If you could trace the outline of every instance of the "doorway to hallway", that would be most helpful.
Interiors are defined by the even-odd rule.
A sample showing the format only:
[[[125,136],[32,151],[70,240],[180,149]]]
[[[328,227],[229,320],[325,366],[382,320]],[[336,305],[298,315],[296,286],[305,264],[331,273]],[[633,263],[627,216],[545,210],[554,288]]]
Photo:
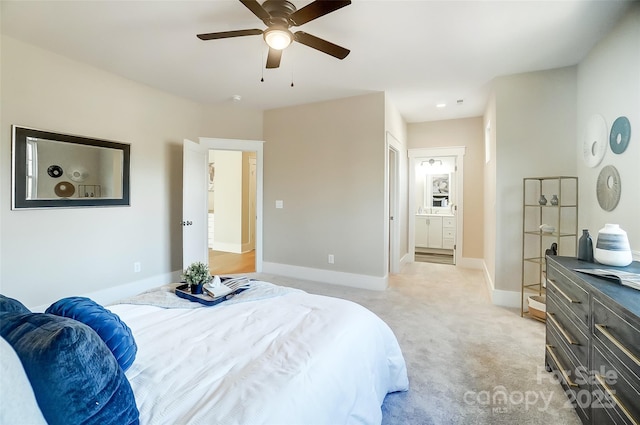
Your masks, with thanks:
[[[410,166],[409,193],[409,249],[414,261],[457,265],[462,252],[463,188],[463,168],[465,147],[452,147],[450,148],[425,148],[409,149]]]
[[[256,272],[256,248],[255,244],[256,224],[256,166],[256,152],[248,151],[222,150],[209,149],[208,222],[208,256],[210,273],[216,275],[223,275]]]
[[[250,273],[255,272],[255,249],[244,253],[235,253],[220,251],[209,250],[209,268],[212,275],[224,275]]]

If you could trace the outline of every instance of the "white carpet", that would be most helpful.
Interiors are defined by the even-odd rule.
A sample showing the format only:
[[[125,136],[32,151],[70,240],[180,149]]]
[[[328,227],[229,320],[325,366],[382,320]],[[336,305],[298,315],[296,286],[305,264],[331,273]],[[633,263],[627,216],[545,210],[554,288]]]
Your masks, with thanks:
[[[388,395],[383,406],[383,424],[558,424],[577,425],[581,423],[574,411],[566,405],[567,399],[561,387],[544,368],[544,324],[530,319],[521,318],[518,311],[497,307],[491,304],[481,271],[463,269],[455,266],[417,262],[406,265],[400,274],[390,277],[390,287],[385,291],[370,291],[262,274],[250,275],[272,283],[299,288],[308,292],[344,298],[360,303],[380,316],[394,331],[403,350],[409,373],[410,388],[408,392]]]

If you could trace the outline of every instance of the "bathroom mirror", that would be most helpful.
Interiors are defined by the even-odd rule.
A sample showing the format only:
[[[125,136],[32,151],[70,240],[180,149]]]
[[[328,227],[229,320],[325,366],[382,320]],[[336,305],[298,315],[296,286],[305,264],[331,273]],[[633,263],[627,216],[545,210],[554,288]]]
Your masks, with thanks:
[[[13,125],[12,130],[12,209],[93,207],[106,206],[130,206],[129,192],[130,186],[130,145],[111,141],[45,131]]]
[[[448,174],[427,174],[425,177],[425,207],[447,207],[450,200],[450,175]]]

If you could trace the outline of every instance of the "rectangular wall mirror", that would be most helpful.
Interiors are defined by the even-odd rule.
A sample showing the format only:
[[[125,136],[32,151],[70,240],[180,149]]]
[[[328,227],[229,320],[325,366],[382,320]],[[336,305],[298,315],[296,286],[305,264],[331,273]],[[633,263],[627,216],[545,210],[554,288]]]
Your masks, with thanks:
[[[130,145],[111,141],[39,130],[13,125],[12,130],[12,209],[93,207],[106,206],[130,206]]]

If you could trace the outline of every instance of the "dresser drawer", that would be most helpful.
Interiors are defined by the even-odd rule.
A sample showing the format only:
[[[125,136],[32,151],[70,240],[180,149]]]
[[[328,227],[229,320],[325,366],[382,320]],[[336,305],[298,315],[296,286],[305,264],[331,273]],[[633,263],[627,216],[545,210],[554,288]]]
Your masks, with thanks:
[[[602,401],[601,405],[596,404],[592,406],[594,414],[599,420],[594,421],[599,425],[609,423],[636,424],[640,423],[640,382],[637,376],[631,372],[616,359],[610,356],[607,349],[597,340],[593,345],[593,358],[595,366],[593,372],[593,393],[596,399]],[[596,412],[596,410],[608,410],[606,411]]]
[[[588,329],[585,325],[576,324],[556,302],[554,299],[547,297],[547,303],[546,307],[547,317],[547,329],[552,328],[573,354],[577,360],[578,364],[586,367],[588,365],[589,347]]]
[[[455,218],[449,217],[444,217],[443,220],[443,228],[455,228]]]
[[[593,424],[598,425],[637,425],[637,423],[631,422],[618,405],[610,406],[609,400],[605,399],[601,399],[603,390],[599,387],[594,387],[595,396],[593,397],[596,401],[597,407],[592,408]]]
[[[443,238],[455,239],[455,230],[451,229],[443,229]]]
[[[598,296],[594,294],[593,299],[593,329],[594,339],[602,343],[609,356],[614,356],[631,372],[639,379],[640,373],[640,324],[637,318],[632,318],[618,309],[614,310],[603,303],[603,301]]]
[[[590,325],[589,316],[589,296],[587,291],[580,285],[554,267],[550,265],[547,268],[547,296],[556,300],[559,304],[567,307],[578,320],[586,326]]]
[[[585,374],[586,370],[584,365],[576,364],[576,359],[558,334],[547,324],[545,363],[554,371],[555,377],[559,380],[569,399],[569,403],[575,408],[583,423],[589,423],[590,411],[589,406],[581,402],[580,399],[584,393],[590,393],[590,383],[588,378]]]

